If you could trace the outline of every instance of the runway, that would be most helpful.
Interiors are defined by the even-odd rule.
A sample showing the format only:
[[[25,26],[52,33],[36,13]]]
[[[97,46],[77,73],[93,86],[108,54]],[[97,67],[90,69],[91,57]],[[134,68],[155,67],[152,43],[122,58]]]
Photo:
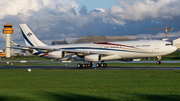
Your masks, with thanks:
[[[180,67],[116,67],[118,66],[114,67],[109,66],[104,68],[100,67],[99,68],[95,67],[95,64],[94,67],[90,68],[78,68],[75,66],[14,66],[10,65],[12,66],[0,66],[0,69],[65,69],[80,70],[180,70]],[[54,62],[50,61],[46,61],[38,60],[34,61],[30,60],[26,61],[18,61],[16,60],[14,61],[0,60],[0,63],[8,63],[6,62],[13,63],[49,63],[47,64],[52,63],[61,63],[63,62],[52,61]],[[129,63],[154,63],[157,61],[131,61],[133,62],[128,62]],[[105,63],[127,63],[127,62],[119,61],[108,61]],[[180,63],[180,61],[162,61],[162,63]],[[79,63],[77,62],[70,62],[73,63]]]
[[[7,67],[5,66],[3,67],[4,66],[0,67],[0,69],[62,69],[66,70],[64,69],[79,70],[180,70],[180,67],[110,67],[100,68],[102,67],[98,68],[96,67],[88,68],[84,68],[70,67],[66,66],[68,67],[62,66],[18,66],[20,67],[11,66]]]

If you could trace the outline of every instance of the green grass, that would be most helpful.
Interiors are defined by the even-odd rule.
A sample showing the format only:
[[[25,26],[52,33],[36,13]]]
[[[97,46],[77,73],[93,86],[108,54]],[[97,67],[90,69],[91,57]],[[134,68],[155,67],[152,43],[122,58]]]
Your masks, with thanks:
[[[0,72],[1,81],[0,86],[0,101],[68,101],[73,100],[82,101],[86,100],[87,101],[93,101],[91,100],[98,101],[102,100],[105,101],[148,101],[153,100],[153,101],[157,100],[166,101],[180,101],[180,71],[176,70],[116,70],[32,70],[31,72],[27,72],[23,69],[19,70],[5,70],[1,69]]]
[[[161,60],[180,60],[180,51],[175,51],[177,52],[174,52],[168,55],[162,57],[165,58]]]

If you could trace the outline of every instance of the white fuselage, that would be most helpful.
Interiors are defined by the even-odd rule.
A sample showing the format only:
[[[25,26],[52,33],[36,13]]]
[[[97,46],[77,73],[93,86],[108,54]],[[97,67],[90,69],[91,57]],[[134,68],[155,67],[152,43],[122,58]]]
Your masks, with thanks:
[[[132,58],[149,57],[153,57],[166,55],[171,53],[177,50],[177,48],[170,43],[170,42],[158,40],[142,40],[138,41],[126,41],[116,42],[98,43],[78,44],[59,45],[49,46],[44,46],[46,47],[54,49],[62,49],[74,51],[84,51],[101,53],[107,52],[105,53],[113,54],[111,55],[102,55],[101,60],[111,60],[127,58]]]

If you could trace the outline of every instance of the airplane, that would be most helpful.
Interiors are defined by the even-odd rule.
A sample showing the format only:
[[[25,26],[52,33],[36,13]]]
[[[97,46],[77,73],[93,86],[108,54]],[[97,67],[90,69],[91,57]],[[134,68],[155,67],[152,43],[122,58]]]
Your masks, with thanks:
[[[92,67],[94,62],[97,62],[95,67],[107,67],[107,65],[105,61],[113,60],[124,61],[132,61],[133,58],[144,58],[157,57],[158,59],[156,63],[161,65],[161,56],[163,56],[171,53],[177,50],[177,47],[173,46],[171,42],[160,40],[148,40],[128,41],[111,42],[93,43],[74,44],[58,45],[53,45],[49,46],[45,44],[36,37],[35,35],[29,28],[26,24],[19,24],[26,46],[22,46],[17,44],[13,44],[18,47],[20,48],[18,49],[24,49],[33,50],[33,54],[42,57],[50,59],[59,60],[64,60],[62,59],[69,60],[78,60],[82,61],[82,63],[78,63],[76,67]]]

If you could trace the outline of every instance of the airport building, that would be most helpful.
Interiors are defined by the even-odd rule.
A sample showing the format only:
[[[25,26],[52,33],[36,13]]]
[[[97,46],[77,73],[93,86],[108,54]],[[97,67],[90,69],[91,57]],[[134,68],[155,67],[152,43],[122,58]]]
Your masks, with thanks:
[[[66,40],[65,39],[62,41],[53,41],[51,45],[59,45],[68,44]]]
[[[98,36],[94,36],[88,35],[90,36],[81,36],[70,43],[72,44],[87,43],[92,43],[107,42],[122,41],[128,41],[132,40],[130,37],[126,36],[102,36],[104,35]]]
[[[179,51],[180,49],[180,38],[177,38],[173,40],[173,45],[175,45],[178,49]]]

